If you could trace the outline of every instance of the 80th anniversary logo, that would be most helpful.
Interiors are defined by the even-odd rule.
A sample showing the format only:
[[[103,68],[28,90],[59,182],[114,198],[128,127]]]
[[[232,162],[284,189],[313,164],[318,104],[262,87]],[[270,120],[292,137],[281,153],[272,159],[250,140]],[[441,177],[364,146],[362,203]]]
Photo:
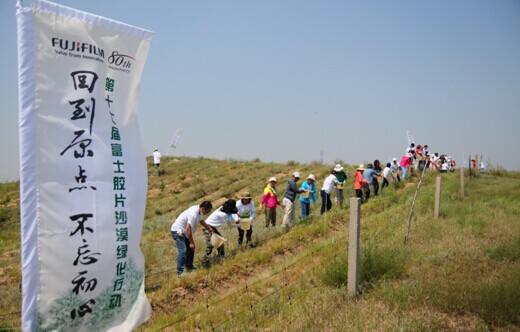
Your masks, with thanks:
[[[80,59],[84,59],[96,61],[103,63],[105,63],[105,51],[99,47],[93,44],[71,40],[53,37],[51,41],[52,46],[56,54]],[[122,54],[117,51],[113,51],[107,60],[108,66],[111,69],[129,73],[133,62],[137,60],[129,55]]]

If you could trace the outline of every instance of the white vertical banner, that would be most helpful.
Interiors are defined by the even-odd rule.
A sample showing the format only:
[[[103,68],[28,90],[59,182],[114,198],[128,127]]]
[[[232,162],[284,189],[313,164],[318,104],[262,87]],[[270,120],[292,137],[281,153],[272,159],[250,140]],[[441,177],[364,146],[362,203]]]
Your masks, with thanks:
[[[138,104],[141,75],[151,42],[152,32],[42,0],[31,0],[26,8],[18,1],[17,10],[19,66],[20,187],[21,200],[22,280],[22,330],[27,331],[128,331],[147,320],[151,313],[151,307],[144,291],[144,261],[140,245],[146,198],[147,174],[145,154],[140,137],[138,121]]]

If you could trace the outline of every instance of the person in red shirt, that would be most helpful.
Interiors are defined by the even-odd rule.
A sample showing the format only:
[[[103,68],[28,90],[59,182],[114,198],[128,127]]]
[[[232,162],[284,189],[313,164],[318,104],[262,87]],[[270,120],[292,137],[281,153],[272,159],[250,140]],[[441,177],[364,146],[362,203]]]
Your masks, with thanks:
[[[356,197],[358,197],[362,199],[363,193],[363,188],[364,186],[368,186],[368,182],[367,181],[363,179],[363,173],[365,169],[364,165],[360,164],[356,171],[355,176],[354,187],[356,195]]]

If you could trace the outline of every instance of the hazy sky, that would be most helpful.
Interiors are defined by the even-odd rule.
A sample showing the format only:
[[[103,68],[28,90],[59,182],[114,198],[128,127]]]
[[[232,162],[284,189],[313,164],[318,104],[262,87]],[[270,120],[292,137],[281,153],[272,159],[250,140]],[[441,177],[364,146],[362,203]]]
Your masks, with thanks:
[[[325,164],[340,159],[350,164],[401,156],[407,144],[406,130],[411,129],[417,143],[429,144],[430,152],[451,153],[460,163],[469,153],[478,154],[508,169],[520,171],[520,0],[486,1],[470,0],[400,1],[322,1],[238,0],[234,1],[126,0],[56,0],[61,4],[151,30],[155,32],[141,84],[140,117],[141,135],[145,149],[150,154],[156,145],[165,156],[177,127],[183,132],[174,155],[285,162],[291,160],[306,162],[319,159],[322,150]],[[0,94],[2,118],[0,124],[0,181],[19,179],[17,61],[15,0],[0,0]]]

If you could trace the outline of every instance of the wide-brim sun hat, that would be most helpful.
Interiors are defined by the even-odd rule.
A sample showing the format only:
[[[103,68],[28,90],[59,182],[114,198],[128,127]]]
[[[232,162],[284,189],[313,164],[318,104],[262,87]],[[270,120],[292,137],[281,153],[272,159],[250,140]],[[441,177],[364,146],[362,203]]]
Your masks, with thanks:
[[[267,181],[270,182],[276,182],[277,183],[278,182],[276,178],[277,177],[272,177]]]
[[[244,192],[241,197],[241,199],[251,199],[251,196],[249,192]]]
[[[343,167],[339,164],[337,164],[334,169],[334,171],[339,172],[343,170]]]
[[[302,177],[301,176],[300,172],[294,172],[293,175],[293,177],[298,178]]]
[[[310,175],[306,178],[308,179],[312,179],[310,180],[316,181],[316,178],[314,174],[308,174]]]
[[[393,161],[397,161],[397,157],[396,159],[394,156]]]
[[[358,170],[363,170],[364,171],[365,170],[365,166],[362,164],[361,163],[357,169]]]

